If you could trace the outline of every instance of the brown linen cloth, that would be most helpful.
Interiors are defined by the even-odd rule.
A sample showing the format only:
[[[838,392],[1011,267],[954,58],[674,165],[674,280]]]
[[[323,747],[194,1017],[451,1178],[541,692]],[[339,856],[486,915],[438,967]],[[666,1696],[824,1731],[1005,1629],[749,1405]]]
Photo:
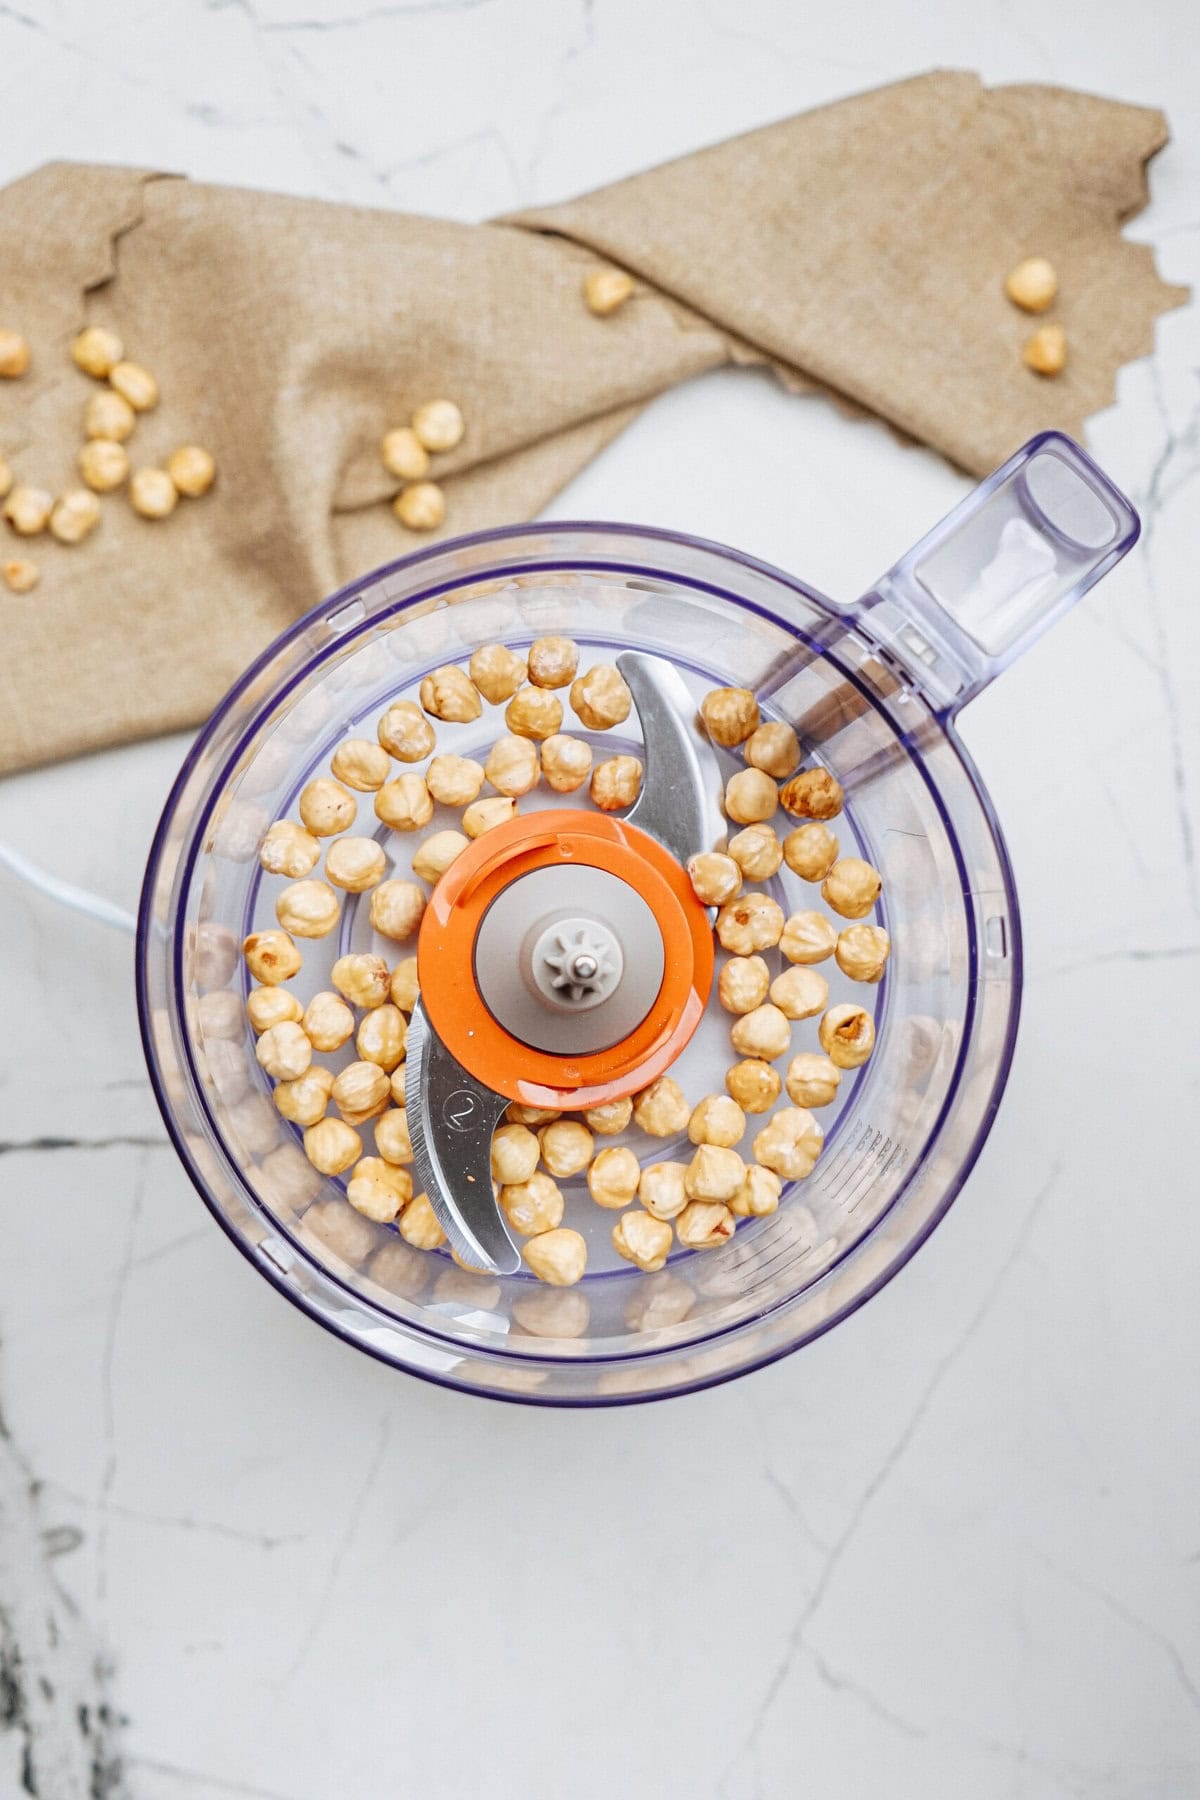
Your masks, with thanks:
[[[1150,248],[1124,241],[1117,226],[1146,202],[1145,163],[1167,139],[1159,112],[1046,86],[987,90],[969,73],[934,73],[837,103],[702,151],[567,204],[476,227],[222,188],[125,169],[49,165],[0,192],[0,322],[25,331],[35,350],[31,373],[0,385],[0,450],[20,480],[57,491],[73,484],[83,405],[94,386],[69,361],[70,340],[84,322],[108,323],[161,381],[162,404],[139,422],[131,447],[135,465],[160,461],[182,441],[210,446],[221,468],[216,490],[157,524],[138,519],[121,493],[105,499],[102,528],[80,548],[7,536],[4,555],[33,555],[43,580],[28,598],[0,592],[0,769],[10,770],[200,722],[257,651],[295,616],[347,580],[428,541],[403,531],[385,503],[396,487],[379,464],[378,440],[425,398],[453,396],[469,422],[464,442],[435,466],[447,489],[446,535],[531,516],[659,391],[725,361],[768,360],[797,388],[822,388],[982,474],[1036,430],[1053,424],[1080,435],[1085,417],[1113,399],[1116,368],[1152,348],[1154,317],[1186,296],[1158,279]],[[1018,349],[1032,325],[1001,293],[1008,267],[1034,251],[1053,256],[1072,359],[1060,380],[1044,382],[1022,367]],[[636,271],[641,291],[617,316],[597,320],[582,305],[581,278],[600,256]]]

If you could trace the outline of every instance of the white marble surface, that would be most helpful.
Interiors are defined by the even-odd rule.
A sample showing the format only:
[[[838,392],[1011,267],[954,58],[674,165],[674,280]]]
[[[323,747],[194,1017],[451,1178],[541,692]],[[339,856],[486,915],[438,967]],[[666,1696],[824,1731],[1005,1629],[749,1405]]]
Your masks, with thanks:
[[[1128,368],[1090,443],[1146,511],[1144,548],[969,712],[963,727],[1008,829],[1024,902],[1029,968],[1024,1025],[1006,1105],[965,1194],[917,1261],[861,1315],[799,1356],[732,1386],[666,1406],[567,1416],[474,1402],[422,1386],[353,1354],[273,1296],[213,1227],[166,1145],[142,1071],[126,942],[0,878],[4,939],[0,1114],[2,1392],[0,1598],[21,1655],[40,1800],[294,1800],[507,1797],[888,1800],[1181,1800],[1200,1791],[1200,1429],[1195,1158],[1200,614],[1196,594],[1200,437],[1197,313],[1165,318],[1154,359]],[[1167,106],[1175,133],[1132,234],[1156,244],[1167,277],[1200,281],[1200,55],[1191,0],[1047,8],[1033,0],[819,8],[786,0],[159,0],[17,0],[0,6],[0,179],[58,155],[167,166],[202,177],[471,217],[573,192],[721,135],[932,64],[977,67],[988,80],[1055,80]],[[963,490],[937,459],[733,371],[665,397],[559,501],[557,514],[648,519],[744,544],[842,594],[859,589]],[[152,826],[185,744],[173,739],[0,785],[0,840],[132,907]],[[112,1777],[84,1777],[70,1699],[90,1687],[106,1697]],[[21,1795],[24,1737],[0,1684],[0,1797]],[[54,1629],[55,1694],[27,1680]]]

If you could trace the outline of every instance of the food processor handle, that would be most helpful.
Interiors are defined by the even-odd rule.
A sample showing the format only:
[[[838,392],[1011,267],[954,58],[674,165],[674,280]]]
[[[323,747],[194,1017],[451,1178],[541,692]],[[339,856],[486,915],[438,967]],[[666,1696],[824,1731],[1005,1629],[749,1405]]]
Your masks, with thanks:
[[[859,603],[859,619],[887,657],[944,717],[958,711],[1117,564],[1138,538],[1141,523],[1133,506],[1078,444],[1063,434],[1050,430],[1031,439],[899,560]]]

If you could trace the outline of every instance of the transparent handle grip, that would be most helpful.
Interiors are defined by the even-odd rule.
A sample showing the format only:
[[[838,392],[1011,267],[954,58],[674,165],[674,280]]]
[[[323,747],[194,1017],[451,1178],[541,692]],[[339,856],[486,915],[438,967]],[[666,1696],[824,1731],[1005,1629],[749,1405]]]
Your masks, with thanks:
[[[1115,565],[1139,537],[1140,522],[1132,504],[1073,440],[1055,431],[1036,436],[977,488],[885,574],[862,603],[868,627],[885,650],[904,667],[940,713],[951,714],[976,695]]]

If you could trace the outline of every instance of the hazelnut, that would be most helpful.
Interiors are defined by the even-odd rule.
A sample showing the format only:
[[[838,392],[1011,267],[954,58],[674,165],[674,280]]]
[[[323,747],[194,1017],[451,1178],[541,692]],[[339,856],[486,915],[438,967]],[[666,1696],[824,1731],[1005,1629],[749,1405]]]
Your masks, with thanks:
[[[787,724],[776,722],[765,722],[757,727],[746,741],[743,753],[748,764],[761,770],[777,780],[784,780],[796,770],[800,760],[800,749],[795,731]]]
[[[292,1021],[283,1021],[267,1028],[258,1038],[256,1046],[256,1059],[267,1075],[278,1081],[295,1081],[309,1069],[312,1057],[312,1044],[299,1023]]]
[[[725,748],[732,748],[746,741],[760,724],[759,708],[753,694],[747,688],[727,687],[710,691],[701,703],[700,712],[709,737],[716,744]]]
[[[316,837],[333,836],[347,829],[354,821],[357,811],[357,803],[351,793],[338,782],[329,778],[319,777],[306,784],[299,796],[298,809],[307,831]]]
[[[608,812],[622,810],[632,806],[638,795],[642,779],[642,764],[635,756],[620,755],[605,760],[595,766],[589,786],[589,794],[594,804],[601,810]]]
[[[368,1011],[356,1033],[356,1046],[359,1058],[364,1062],[374,1064],[389,1075],[405,1060],[406,1050],[407,1025],[404,1016],[394,1004],[386,1003]]]
[[[777,1210],[782,1189],[782,1183],[779,1175],[756,1162],[747,1167],[744,1180],[738,1191],[727,1203],[735,1217],[759,1217],[769,1215]]]
[[[612,665],[600,663],[593,666],[573,682],[570,693],[570,704],[583,726],[590,730],[605,730],[623,722],[629,715],[632,704],[632,692],[617,669]]]
[[[398,961],[391,973],[389,991],[391,1002],[399,1007],[404,1013],[412,1013],[419,995],[418,965],[416,956],[409,956]]]
[[[411,422],[414,434],[425,449],[434,453],[444,453],[456,447],[464,436],[465,426],[461,410],[452,400],[439,399],[422,404],[414,414]]]
[[[359,1125],[384,1110],[390,1098],[390,1086],[387,1075],[376,1063],[366,1060],[358,1060],[349,1063],[336,1075],[331,1092],[331,1097],[343,1119],[350,1125]]]
[[[363,1216],[377,1223],[386,1224],[392,1222],[412,1197],[412,1179],[404,1170],[394,1167],[377,1157],[364,1157],[355,1164],[346,1189],[346,1197],[350,1205]]]
[[[778,872],[783,860],[783,848],[773,828],[767,823],[756,823],[735,834],[729,841],[728,854],[737,863],[745,881],[766,881]]]
[[[777,1005],[767,1003],[734,1020],[730,1033],[733,1046],[740,1056],[772,1061],[785,1053],[790,1046],[791,1038],[790,1023],[787,1016]]]
[[[847,928],[839,934],[835,948],[835,957],[838,965],[850,979],[868,983],[876,983],[881,979],[890,953],[890,939],[888,933],[880,927],[869,925],[855,925]]]
[[[505,713],[505,720],[510,732],[524,739],[545,740],[560,731],[563,717],[562,702],[548,690],[530,686],[519,690],[508,703]]]
[[[469,847],[470,840],[459,831],[448,829],[431,835],[422,842],[413,856],[412,865],[414,874],[434,886],[461,852]]]
[[[589,311],[598,317],[606,317],[615,313],[628,301],[635,291],[635,280],[627,271],[607,267],[591,271],[584,277],[583,288],[584,298]]]
[[[1022,357],[1026,366],[1040,375],[1048,377],[1056,376],[1065,368],[1067,361],[1067,343],[1065,331],[1061,325],[1047,323],[1034,331],[1023,346]]]
[[[89,396],[84,415],[84,431],[86,439],[102,439],[122,443],[130,437],[136,425],[136,415],[125,399],[111,389],[102,389]]]
[[[29,366],[31,358],[30,346],[22,334],[8,328],[0,328],[0,378],[15,379],[24,374]]]
[[[760,956],[733,956],[724,965],[718,978],[718,996],[721,1004],[727,1011],[737,1014],[748,1014],[767,999],[770,978],[767,964]]]
[[[824,823],[814,822],[799,827],[787,835],[783,841],[783,854],[789,868],[803,880],[814,882],[822,880],[838,858],[839,840]]]
[[[672,1225],[641,1209],[632,1209],[615,1222],[611,1235],[613,1246],[618,1254],[644,1272],[653,1274],[664,1267],[673,1243]]]
[[[633,1110],[633,1118],[638,1128],[652,1136],[667,1137],[686,1131],[691,1111],[679,1085],[670,1076],[661,1076],[636,1097]]]
[[[502,795],[512,799],[525,795],[536,786],[540,775],[540,762],[537,746],[524,736],[505,735],[497,739],[490,752],[484,767],[485,779]]]
[[[390,705],[378,721],[377,733],[380,745],[398,760],[409,764],[421,761],[434,750],[435,733],[419,706],[410,701],[398,701]]]
[[[381,1005],[389,997],[389,970],[383,958],[370,953],[352,953],[337,959],[333,965],[330,976],[333,987],[353,1005],[367,1008]]]
[[[169,516],[177,505],[178,493],[170,476],[165,470],[154,467],[143,467],[134,471],[130,479],[130,500],[135,512],[148,519],[160,519]]]
[[[122,445],[108,439],[94,438],[84,444],[78,454],[77,463],[81,477],[87,486],[98,492],[111,491],[123,484],[129,474],[129,457]]]
[[[544,1125],[538,1133],[542,1160],[551,1175],[561,1178],[568,1178],[585,1170],[593,1157],[594,1143],[591,1132],[578,1120],[560,1119]]]
[[[340,901],[332,888],[320,880],[307,879],[290,884],[276,896],[275,910],[280,926],[294,936],[314,939],[326,936],[336,927],[340,914]]]
[[[567,793],[576,791],[586,783],[591,773],[593,758],[591,747],[585,741],[556,732],[542,743],[541,767],[548,786],[555,792]]]
[[[25,594],[31,592],[41,577],[36,564],[26,559],[7,559],[3,564],[1,570],[6,585],[14,594]]]
[[[744,1112],[757,1115],[769,1111],[779,1097],[783,1084],[777,1071],[766,1061],[756,1058],[748,1058],[730,1067],[726,1075],[726,1087],[729,1094]]]
[[[708,1144],[726,1148],[734,1147],[744,1135],[746,1123],[743,1109],[728,1095],[710,1095],[701,1100],[692,1112],[688,1127],[689,1140],[696,1145]]]
[[[837,934],[831,922],[823,915],[814,911],[800,911],[787,918],[779,942],[783,954],[791,963],[809,965],[827,959],[834,951]]]
[[[779,799],[785,810],[795,816],[827,821],[842,811],[843,791],[839,783],[826,769],[819,767],[803,771],[791,777],[780,790]]]
[[[824,1140],[822,1131],[810,1112],[803,1108],[785,1107],[776,1112],[767,1125],[755,1136],[753,1149],[756,1161],[786,1180],[798,1181],[806,1178],[814,1168],[823,1147]]]
[[[294,880],[302,878],[310,873],[320,858],[320,843],[316,837],[291,820],[282,819],[274,822],[267,831],[259,850],[260,866],[268,873],[284,875]]]
[[[549,636],[538,639],[530,646],[527,657],[528,681],[540,689],[555,689],[570,685],[574,678],[579,658],[579,647],[569,638],[558,636]]]
[[[325,872],[327,881],[348,892],[357,893],[364,892],[382,880],[387,870],[387,859],[381,846],[373,838],[345,836],[331,843],[326,855]]]
[[[406,486],[392,502],[392,509],[399,522],[413,532],[434,531],[443,524],[446,514],[445,496],[441,487],[435,483],[426,481]]]
[[[280,1082],[275,1088],[272,1097],[275,1106],[280,1115],[293,1123],[306,1127],[316,1124],[325,1116],[333,1083],[333,1071],[319,1065],[310,1065],[306,1072],[294,1080]]]
[[[411,937],[417,930],[425,909],[425,895],[415,883],[394,879],[385,881],[372,891],[370,903],[370,922],[373,929],[381,935],[396,941],[403,941]]]
[[[447,722],[470,722],[481,716],[482,706],[479,694],[474,684],[464,670],[454,665],[444,665],[422,679],[419,691],[421,707],[433,716]]]
[[[484,781],[485,769],[475,760],[453,754],[441,754],[432,759],[427,769],[425,779],[430,794],[437,803],[455,807],[464,807],[477,798]]]
[[[427,1194],[422,1193],[415,1196],[403,1210],[399,1217],[398,1228],[400,1235],[406,1243],[419,1250],[430,1251],[441,1247],[446,1241],[445,1233],[437,1218]]]
[[[323,1053],[331,1053],[341,1048],[354,1034],[354,1016],[347,1002],[335,992],[323,990],[312,997],[304,1011],[302,1021],[304,1030],[314,1048]]]
[[[410,426],[403,426],[387,432],[382,440],[380,448],[382,463],[389,473],[405,482],[419,481],[428,474],[431,460],[427,450]]]
[[[522,1258],[538,1279],[552,1286],[561,1287],[572,1286],[582,1278],[586,1267],[587,1249],[585,1239],[574,1230],[559,1228],[531,1237],[522,1249]]]
[[[243,942],[242,949],[247,966],[254,977],[265,986],[274,986],[291,979],[302,967],[302,955],[287,932],[280,930],[268,930],[251,934]]]
[[[71,355],[77,366],[85,373],[101,380],[107,377],[124,356],[124,345],[117,334],[103,327],[93,326],[82,330],[73,341]]]
[[[62,543],[72,545],[77,544],[90,534],[100,522],[101,514],[100,502],[93,491],[87,488],[69,490],[55,504],[50,516],[49,525],[52,535]]]
[[[765,894],[749,892],[723,905],[716,924],[717,935],[723,947],[739,955],[747,955],[779,944],[784,927],[784,915],[778,903]]]
[[[412,1164],[413,1154],[405,1106],[391,1107],[374,1121],[374,1133],[375,1145],[381,1157],[393,1165],[400,1166]]]
[[[549,1174],[534,1170],[528,1177],[502,1185],[499,1196],[499,1204],[513,1230],[523,1236],[534,1236],[555,1230],[561,1223],[564,1209],[564,1195]],[[521,1130],[525,1128],[509,1126],[509,1130]]]
[[[720,905],[740,894],[742,883],[742,872],[736,861],[729,855],[709,851],[692,856],[687,863],[687,873],[696,897],[705,905]]]
[[[470,678],[477,689],[490,704],[498,704],[511,698],[525,681],[527,670],[526,660],[499,643],[482,646],[472,654],[469,665]]]
[[[1019,262],[1004,281],[1005,293],[1015,304],[1027,312],[1041,313],[1048,309],[1057,295],[1058,283],[1056,272],[1052,264],[1045,257],[1033,256]]]
[[[862,918],[872,909],[881,891],[882,881],[878,871],[870,864],[858,858],[850,857],[837,861],[822,883],[821,892],[823,899],[840,915],[854,919]]]
[[[540,1155],[538,1138],[526,1126],[505,1122],[493,1134],[490,1157],[492,1178],[503,1186],[527,1182],[536,1171]]]
[[[669,1220],[676,1218],[689,1202],[685,1182],[687,1166],[680,1162],[664,1162],[651,1165],[642,1170],[638,1186],[638,1197],[646,1210],[658,1219]]]
[[[466,808],[462,816],[462,829],[469,839],[477,838],[490,829],[507,822],[516,815],[517,809],[515,798],[497,796],[478,800]]]
[[[208,450],[198,445],[188,444],[175,449],[167,460],[167,472],[178,494],[190,498],[201,497],[211,489],[216,477],[216,466],[214,458]]]
[[[304,1131],[303,1139],[305,1154],[314,1167],[327,1176],[336,1176],[358,1161],[362,1153],[361,1139],[356,1131],[341,1119],[324,1118]]]
[[[813,1052],[802,1052],[792,1058],[786,1073],[785,1084],[790,1099],[797,1107],[812,1108],[828,1105],[836,1098],[841,1078],[841,1071],[829,1057]]]
[[[382,745],[363,738],[345,740],[334,753],[331,763],[331,773],[344,785],[357,791],[368,792],[377,790],[388,777],[391,765],[389,754]]]
[[[868,1059],[874,1046],[875,1030],[871,1016],[864,1008],[851,1004],[842,1004],[832,1008],[823,1016],[818,1031],[819,1040],[822,1048],[837,1067],[844,1070],[858,1067]]]
[[[730,1209],[723,1203],[709,1200],[691,1199],[675,1220],[675,1229],[680,1244],[689,1249],[698,1250],[717,1247],[727,1242],[733,1235],[736,1228],[736,1221]]]
[[[604,1149],[594,1159],[587,1169],[587,1182],[593,1200],[604,1208],[619,1209],[628,1204],[636,1195],[641,1177],[641,1170],[637,1158],[631,1150],[621,1145]]]
[[[259,1034],[279,1022],[301,1020],[304,1009],[295,995],[281,988],[268,986],[252,989],[246,1001],[246,1015],[253,1031]]]
[[[392,830],[403,833],[421,829],[431,821],[433,813],[433,801],[425,781],[419,774],[405,773],[383,784],[375,795],[374,808],[377,817]]]
[[[19,536],[31,536],[40,534],[47,527],[53,507],[53,497],[49,492],[23,484],[19,484],[11,488],[4,505],[4,517]]]
[[[158,403],[159,391],[157,382],[151,373],[142,366],[132,361],[120,360],[108,370],[108,379],[111,387],[125,399],[136,413],[152,409]]]
[[[628,1097],[604,1103],[584,1112],[584,1121],[595,1135],[616,1135],[626,1129],[632,1116],[633,1102]]]
[[[792,1022],[815,1016],[824,1010],[828,1000],[828,982],[811,967],[793,966],[783,971],[770,985],[770,1000]]]

